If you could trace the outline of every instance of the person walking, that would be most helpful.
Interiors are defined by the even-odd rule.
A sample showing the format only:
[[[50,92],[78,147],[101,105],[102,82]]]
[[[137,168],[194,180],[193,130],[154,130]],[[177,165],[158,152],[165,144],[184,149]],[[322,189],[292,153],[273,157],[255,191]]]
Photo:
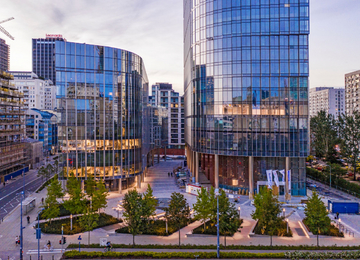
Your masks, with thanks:
[[[30,216],[28,214],[27,219],[28,224],[30,224]]]
[[[168,177],[170,177],[170,172],[168,172]]]

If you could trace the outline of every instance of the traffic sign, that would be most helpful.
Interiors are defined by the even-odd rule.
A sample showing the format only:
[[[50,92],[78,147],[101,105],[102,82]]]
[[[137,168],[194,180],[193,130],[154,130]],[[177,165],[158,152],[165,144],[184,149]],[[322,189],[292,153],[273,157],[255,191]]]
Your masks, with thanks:
[[[78,239],[79,241],[82,240],[81,235],[79,235]]]

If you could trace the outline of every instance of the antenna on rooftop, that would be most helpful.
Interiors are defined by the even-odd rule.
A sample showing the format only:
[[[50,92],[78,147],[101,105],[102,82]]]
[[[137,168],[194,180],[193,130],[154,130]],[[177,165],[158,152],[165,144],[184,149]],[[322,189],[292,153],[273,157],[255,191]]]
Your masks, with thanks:
[[[0,25],[0,31],[4,33],[6,35],[11,39],[14,40],[14,37],[10,35],[10,33],[8,32]],[[1,24],[14,19],[12,16],[11,18],[5,19],[7,20],[0,21],[0,24]]]

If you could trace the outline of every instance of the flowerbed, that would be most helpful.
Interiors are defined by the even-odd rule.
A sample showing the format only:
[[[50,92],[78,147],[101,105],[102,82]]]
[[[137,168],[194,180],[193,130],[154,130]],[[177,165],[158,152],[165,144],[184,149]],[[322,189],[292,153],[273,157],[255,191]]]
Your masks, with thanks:
[[[280,225],[274,233],[273,236],[279,236],[288,237],[292,237],[292,232],[289,226],[288,231],[287,233],[287,223],[284,221],[282,221]],[[269,233],[267,229],[266,228],[264,233],[262,229],[263,228],[259,225],[259,221],[258,221],[254,229],[254,233],[260,235],[269,235]]]

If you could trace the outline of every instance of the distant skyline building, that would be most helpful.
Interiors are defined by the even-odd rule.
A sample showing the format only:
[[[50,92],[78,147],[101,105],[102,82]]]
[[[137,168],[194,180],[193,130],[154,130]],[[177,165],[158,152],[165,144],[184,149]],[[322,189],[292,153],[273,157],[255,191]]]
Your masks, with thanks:
[[[246,193],[251,199],[260,187],[268,185],[270,180],[266,172],[272,170],[270,176],[276,171],[282,170],[291,171],[291,176],[282,176],[278,171],[279,181],[278,193],[288,200],[294,195],[306,195],[306,176],[305,159],[309,153],[308,85],[309,67],[308,63],[309,7],[308,0],[276,1],[219,1],[215,0],[203,1],[184,0],[184,81],[185,103],[185,138],[187,158],[190,163],[192,172],[198,182],[201,170],[214,186]]]
[[[348,115],[352,115],[354,111],[360,111],[360,98],[359,100],[360,94],[360,70],[345,74],[345,104],[346,114]]]
[[[182,150],[185,148],[184,133],[184,97],[179,95],[179,93],[174,91],[172,84],[168,83],[157,83],[152,85],[151,94],[149,101],[152,106],[158,107],[162,107],[166,108],[168,114],[167,119],[167,137],[162,147],[166,146],[169,149],[176,149],[174,150],[167,150],[167,154],[171,155],[173,154],[175,155],[184,154],[184,152],[178,153],[180,152],[176,150]]]
[[[323,110],[328,114],[332,114],[336,120],[341,114],[345,114],[345,88],[323,87],[317,87],[309,89],[309,107],[310,117],[316,116],[319,112]]]
[[[33,72],[21,71],[10,71],[11,74],[14,75],[14,83],[17,89],[22,93],[24,93],[23,101],[24,103],[24,110],[28,110],[34,108],[42,110],[44,109],[49,110],[53,110],[56,105],[56,88],[53,84],[51,80],[47,80],[39,79],[37,75]]]
[[[41,78],[50,79],[55,85],[56,83],[55,60],[55,41],[66,41],[62,35],[56,34],[46,34],[46,38],[42,38],[32,39],[32,71]]]
[[[7,43],[6,45],[6,41],[0,38],[0,71],[8,71],[10,68],[10,47]]]

